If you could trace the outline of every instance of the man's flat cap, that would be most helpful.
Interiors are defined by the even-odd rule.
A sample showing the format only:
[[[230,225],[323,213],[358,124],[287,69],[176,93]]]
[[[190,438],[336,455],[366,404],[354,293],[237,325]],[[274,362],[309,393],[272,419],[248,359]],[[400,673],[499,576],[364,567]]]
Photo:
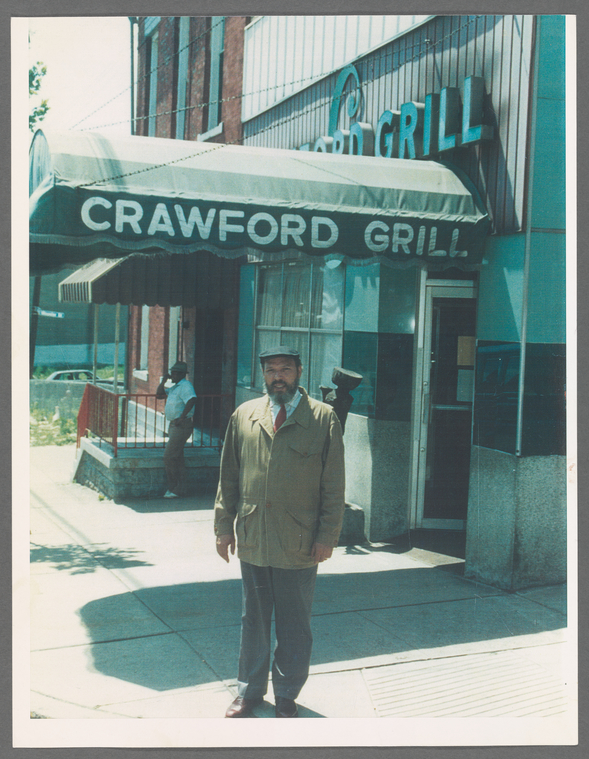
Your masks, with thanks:
[[[186,363],[185,362],[177,361],[170,369],[169,371],[176,371],[181,372],[186,374],[188,372],[188,368]]]
[[[280,356],[292,357],[294,359],[300,359],[300,355],[298,351],[288,346],[281,345],[277,346],[273,346],[263,351],[258,355],[261,362],[267,359]]]

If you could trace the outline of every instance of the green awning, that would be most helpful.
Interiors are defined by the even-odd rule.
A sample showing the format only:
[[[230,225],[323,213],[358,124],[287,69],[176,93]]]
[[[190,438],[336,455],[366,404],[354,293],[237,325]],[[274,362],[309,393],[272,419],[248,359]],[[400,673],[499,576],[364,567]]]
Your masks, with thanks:
[[[98,258],[117,259],[133,253],[191,253],[205,249],[223,257],[285,253],[338,257],[358,262],[379,257],[405,262],[411,259],[449,265],[480,263],[491,221],[471,185],[451,168],[438,162],[342,155],[133,136],[113,138],[90,132],[46,133],[36,132],[30,150],[30,264],[33,275],[56,270],[67,264],[83,264]]]

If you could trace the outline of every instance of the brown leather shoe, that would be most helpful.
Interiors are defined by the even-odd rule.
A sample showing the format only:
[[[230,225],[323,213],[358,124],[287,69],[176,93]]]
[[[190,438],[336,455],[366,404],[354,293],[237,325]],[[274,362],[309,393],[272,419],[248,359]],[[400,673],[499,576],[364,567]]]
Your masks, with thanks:
[[[275,714],[276,718],[294,718],[298,717],[298,710],[297,705],[294,700],[282,697],[276,697]]]
[[[263,698],[255,699],[248,699],[241,697],[237,697],[231,704],[227,710],[225,716],[227,718],[252,718],[256,716],[252,711],[255,706],[259,705],[263,702]]]

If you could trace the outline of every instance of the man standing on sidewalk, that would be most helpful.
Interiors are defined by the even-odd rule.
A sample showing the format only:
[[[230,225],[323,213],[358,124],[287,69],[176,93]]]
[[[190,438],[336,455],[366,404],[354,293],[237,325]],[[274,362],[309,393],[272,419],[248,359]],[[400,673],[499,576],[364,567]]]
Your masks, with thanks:
[[[219,486],[215,506],[216,551],[226,562],[235,551],[236,533],[238,557],[241,563],[243,604],[237,697],[226,712],[226,717],[254,717],[253,708],[262,702],[268,686],[271,646],[271,620],[274,609],[277,641],[272,666],[272,680],[276,717],[298,717],[296,699],[308,677],[312,643],[310,617],[318,563],[330,558],[341,531],[344,509],[344,454],[341,426],[332,407],[309,397],[299,385],[302,369],[299,353],[288,346],[277,346],[259,354],[268,396],[243,403],[234,413],[229,422],[222,454]]]
[[[156,391],[156,398],[161,399],[166,398],[165,415],[168,424],[168,439],[165,446],[164,459],[167,481],[167,490],[163,497],[174,498],[184,494],[184,479],[185,475],[184,452],[184,446],[193,431],[193,420],[190,414],[194,407],[197,398],[193,386],[186,378],[188,368],[186,362],[176,362],[164,376]],[[165,382],[171,378],[173,384],[171,388],[165,387]]]

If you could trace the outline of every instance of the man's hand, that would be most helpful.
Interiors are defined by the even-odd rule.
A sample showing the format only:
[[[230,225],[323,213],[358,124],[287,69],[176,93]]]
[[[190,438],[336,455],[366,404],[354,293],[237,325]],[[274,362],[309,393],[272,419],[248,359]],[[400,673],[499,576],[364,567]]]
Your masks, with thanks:
[[[332,556],[333,551],[333,547],[326,545],[318,543],[314,543],[311,550],[311,555],[316,564],[324,561],[328,559]]]
[[[235,545],[236,543],[234,534],[224,534],[226,535],[221,535],[216,538],[216,549],[218,554],[227,562],[229,562],[229,550],[230,548],[232,556],[235,552]]]
[[[156,390],[155,396],[159,399],[163,399],[167,398],[167,394],[166,394],[164,386],[168,379],[170,379],[170,374],[166,371],[162,377],[161,381]]]

